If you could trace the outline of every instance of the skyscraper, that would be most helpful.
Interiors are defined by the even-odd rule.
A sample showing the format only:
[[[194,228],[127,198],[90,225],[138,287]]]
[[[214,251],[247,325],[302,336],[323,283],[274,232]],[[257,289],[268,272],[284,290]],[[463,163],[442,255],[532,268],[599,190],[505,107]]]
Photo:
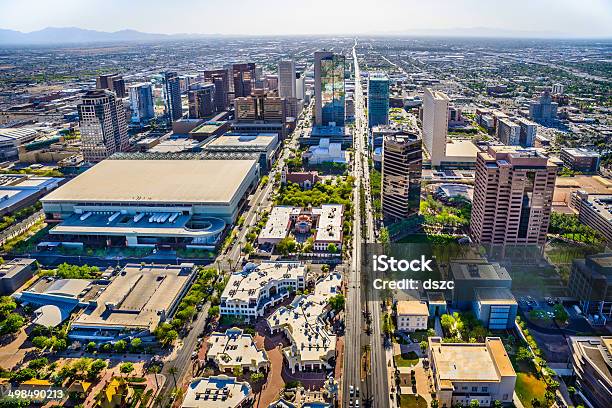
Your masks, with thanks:
[[[255,63],[243,63],[241,64],[233,64],[232,68],[233,76],[234,90],[234,94],[236,98],[250,96],[254,86],[255,78]]]
[[[230,82],[230,72],[226,69],[218,69],[214,70],[208,70],[204,72],[204,81],[215,85],[215,94],[214,98],[216,110],[219,112],[226,110],[229,104]]]
[[[146,82],[135,84],[129,86],[129,91],[130,105],[132,113],[131,122],[140,124],[144,124],[151,120],[155,116],[153,100],[152,88],[150,83]]]
[[[297,98],[296,85],[296,70],[295,63],[292,59],[278,62],[278,89],[280,97],[291,98]]]
[[[180,87],[180,80],[176,72],[163,72],[163,78],[165,107],[167,120],[170,122],[180,119],[182,116],[182,107]]]
[[[417,131],[405,132],[384,136],[383,141],[382,172],[382,209],[385,219],[396,220],[407,219],[410,215],[418,213],[420,205],[420,198],[422,171],[422,141]]]
[[[551,211],[557,169],[557,165],[538,149],[513,146],[490,146],[487,152],[478,153],[476,168],[473,204],[470,226],[470,233],[473,240],[480,244],[501,245],[526,244],[541,245],[545,243]]]
[[[96,89],[106,89],[115,92],[116,96],[120,98],[126,97],[126,91],[125,82],[121,75],[117,74],[112,74],[108,75],[101,75],[97,78],[96,83]]]
[[[423,102],[423,118],[422,122],[423,132],[423,143],[430,157],[432,166],[440,166],[446,157],[446,144],[448,125],[448,107],[450,100],[444,93],[427,88],[426,87]]]
[[[345,122],[345,56],[325,51],[317,51],[315,55],[315,123],[318,125],[329,125],[344,126]]]
[[[299,99],[304,100],[305,98],[305,72],[299,72],[297,73],[296,74],[296,98]]]
[[[386,75],[378,73],[370,73],[368,80],[368,124],[370,128],[379,125],[387,125],[389,121],[389,80]]]
[[[204,84],[196,84],[191,86],[188,92],[189,118],[205,118],[215,114],[215,85],[210,83]]]
[[[544,90],[538,99],[530,103],[529,110],[530,119],[539,122],[547,123],[555,120],[557,116],[557,111],[558,105],[556,102],[552,102],[552,98],[551,94],[549,90]]]
[[[85,160],[95,162],[101,161],[116,152],[128,150],[129,142],[125,109],[114,93],[108,90],[95,90],[87,92],[83,97],[82,102],[77,107],[79,115],[83,155]]]

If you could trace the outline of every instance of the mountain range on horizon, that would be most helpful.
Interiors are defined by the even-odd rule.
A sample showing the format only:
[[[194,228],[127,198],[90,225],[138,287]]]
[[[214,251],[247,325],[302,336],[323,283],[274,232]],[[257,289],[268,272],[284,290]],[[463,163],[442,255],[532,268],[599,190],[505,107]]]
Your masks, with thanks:
[[[161,41],[165,40],[194,39],[217,37],[247,37],[244,35],[180,33],[172,34],[148,33],[130,29],[110,32],[72,27],[49,27],[31,32],[24,32],[7,29],[0,29],[0,45],[41,45],[116,42]],[[364,33],[359,35],[404,35],[450,37],[518,38],[516,39],[535,38],[549,39],[558,38],[584,38],[561,33],[538,31],[526,31],[499,29],[484,27],[475,27],[471,28],[437,29],[428,29]]]

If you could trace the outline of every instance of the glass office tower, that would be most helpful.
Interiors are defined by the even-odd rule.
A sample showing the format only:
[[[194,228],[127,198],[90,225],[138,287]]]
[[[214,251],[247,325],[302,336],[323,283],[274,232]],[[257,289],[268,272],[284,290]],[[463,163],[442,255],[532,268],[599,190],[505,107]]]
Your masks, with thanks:
[[[334,54],[330,52],[315,52],[315,90],[316,94],[315,107],[315,117],[317,125],[329,125],[344,126],[345,122],[345,56]]]
[[[370,128],[374,126],[383,125],[387,125],[389,122],[389,80],[386,75],[379,73],[370,73],[368,80],[368,123]]]

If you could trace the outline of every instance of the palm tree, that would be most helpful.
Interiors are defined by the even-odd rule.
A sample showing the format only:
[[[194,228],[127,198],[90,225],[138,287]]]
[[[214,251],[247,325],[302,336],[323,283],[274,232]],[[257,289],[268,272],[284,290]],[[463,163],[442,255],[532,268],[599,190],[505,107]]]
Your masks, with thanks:
[[[170,367],[168,371],[173,377],[174,382],[174,386],[176,389],[177,385],[176,376],[175,376],[178,371],[177,367],[173,366],[171,367]]]

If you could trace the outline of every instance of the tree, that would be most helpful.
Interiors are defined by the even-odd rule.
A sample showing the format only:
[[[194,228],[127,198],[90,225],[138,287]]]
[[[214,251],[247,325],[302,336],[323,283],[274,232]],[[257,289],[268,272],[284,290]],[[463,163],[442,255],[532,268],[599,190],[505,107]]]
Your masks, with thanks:
[[[423,353],[425,353],[428,348],[428,342],[424,340],[420,342],[419,345],[422,352]]]
[[[0,299],[0,320],[6,319],[7,316],[15,309],[16,309],[16,303],[12,297],[8,296],[1,296]]]
[[[30,361],[28,364],[28,368],[30,368],[37,371],[41,369],[47,365],[49,360],[45,357],[41,357]]]
[[[220,312],[220,307],[217,305],[213,306],[212,305],[209,309],[208,314],[210,317],[215,317],[219,316]]]
[[[9,397],[1,397],[0,400],[0,408],[26,408],[30,406],[30,401],[26,399]]]
[[[503,406],[502,402],[499,400],[495,400],[493,405],[494,407],[495,408],[502,408]]]
[[[333,243],[329,243],[327,247],[327,252],[331,253],[335,253],[339,250],[338,249],[337,245]]]
[[[86,345],[86,349],[91,352],[92,352],[97,349],[96,344],[96,343],[92,341],[91,341]]]
[[[345,304],[345,299],[344,295],[340,293],[336,295],[329,298],[329,303],[331,307],[334,311],[338,313],[344,310]]]
[[[129,375],[134,370],[134,366],[133,363],[129,362],[125,362],[121,364],[120,365],[120,372],[124,374]]]
[[[72,366],[75,372],[75,375],[80,376],[81,376],[90,369],[92,361],[91,359],[84,357],[75,361]]]
[[[250,377],[252,382],[257,382],[263,379],[264,378],[264,374],[262,373],[252,373]]]
[[[235,366],[232,371],[234,376],[237,377],[241,376],[243,373],[243,368],[239,366]]]
[[[25,323],[25,319],[17,313],[10,313],[4,321],[0,323],[0,335],[17,333]]]
[[[437,408],[439,407],[439,403],[437,399],[432,399],[431,403],[430,404],[430,408]]]
[[[114,345],[113,347],[115,351],[116,352],[121,353],[125,351],[127,347],[127,342],[124,340],[118,340]]]
[[[480,404],[478,400],[474,399],[473,398],[470,402],[469,407],[472,408],[479,408],[480,406]]]
[[[88,374],[90,378],[94,379],[97,378],[100,373],[107,367],[107,363],[104,360],[100,359],[96,359],[91,363]]]
[[[137,351],[141,349],[142,345],[142,340],[139,338],[133,338],[130,343],[130,347],[132,351]]]
[[[553,308],[554,315],[556,320],[561,323],[564,323],[568,321],[569,317],[569,315],[565,309],[562,304],[556,304]]]
[[[290,253],[295,252],[295,251],[297,247],[297,243],[293,237],[289,236],[280,240],[276,246],[276,251],[283,255],[287,255]]]
[[[441,317],[440,321],[442,326],[446,332],[451,333],[455,324],[455,320],[452,315],[447,314],[443,314]]]
[[[567,390],[570,396],[571,397],[573,398],[576,392],[576,388],[572,386],[571,386],[567,388]]]
[[[178,370],[176,366],[171,366],[168,371],[173,377],[174,382],[174,386],[176,389],[176,383],[177,385],[176,379],[176,375],[178,372]]]
[[[529,349],[525,347],[519,347],[516,354],[516,359],[520,361],[526,361],[531,359],[532,355]]]
[[[26,368],[18,371],[13,374],[12,379],[15,381],[20,383],[31,379],[35,377],[36,375],[36,371],[30,368]]]

